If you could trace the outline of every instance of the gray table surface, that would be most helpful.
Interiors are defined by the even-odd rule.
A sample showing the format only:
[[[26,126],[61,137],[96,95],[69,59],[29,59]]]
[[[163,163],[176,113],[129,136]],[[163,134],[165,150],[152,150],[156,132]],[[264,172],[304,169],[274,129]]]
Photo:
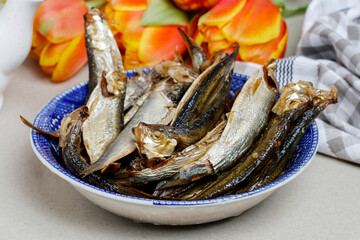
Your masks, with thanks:
[[[96,206],[83,197],[69,184],[50,172],[37,158],[32,151],[29,140],[29,129],[20,123],[19,114],[32,120],[41,107],[55,95],[76,84],[87,80],[87,67],[84,68],[70,80],[59,84],[51,83],[32,59],[28,58],[15,73],[13,78],[4,93],[5,101],[0,113],[0,239],[152,239],[314,239],[359,239],[360,233],[359,223],[360,217],[360,167],[352,164],[319,154],[317,154],[309,167],[297,178],[277,191],[264,201],[239,216],[216,222],[202,225],[174,227],[138,223],[112,214]],[[289,27],[289,39],[286,56],[295,55],[295,50],[300,34],[303,15],[287,19]]]

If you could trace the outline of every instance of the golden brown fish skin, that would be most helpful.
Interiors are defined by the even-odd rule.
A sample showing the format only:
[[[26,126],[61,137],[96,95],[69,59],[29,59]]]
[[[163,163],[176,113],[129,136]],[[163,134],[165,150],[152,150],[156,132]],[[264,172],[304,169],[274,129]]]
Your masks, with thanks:
[[[191,126],[177,127],[162,125],[147,125],[146,127],[151,128],[151,135],[157,135],[161,136],[161,138],[165,135],[166,138],[176,140],[177,144],[176,145],[177,150],[181,150],[186,147],[194,143],[203,137],[208,131],[208,130],[212,128],[215,123],[219,120],[223,113],[224,106],[214,106],[207,111],[192,124]],[[173,153],[164,154],[164,157],[169,156]]]
[[[81,126],[84,121],[88,116],[87,109],[86,107],[80,107],[71,113],[63,119],[60,129],[61,134],[61,144],[63,160],[67,169],[71,173],[77,177],[79,177],[81,171],[85,169],[88,165],[86,159],[82,156],[81,151],[82,146],[81,131]],[[109,179],[102,175],[95,173],[83,178],[83,180],[95,186],[103,189],[121,194],[132,196],[145,198],[150,196],[140,191],[136,190],[126,187],[118,185]]]
[[[178,118],[175,122],[176,126],[152,125],[142,123],[134,129],[134,133],[137,140],[137,145],[140,153],[145,154],[148,159],[157,158],[161,158],[171,156],[175,149],[179,151],[201,139],[219,120],[223,113],[228,99],[234,64],[236,57],[236,49],[234,53],[226,58],[213,69],[199,86],[193,97],[189,99],[188,104],[185,105],[186,109]],[[194,118],[198,112],[202,112],[196,119],[192,119],[191,114],[195,113]],[[180,117],[190,124],[177,121]],[[209,108],[203,112],[202,106]]]
[[[195,199],[198,195],[202,193],[202,191],[208,187],[211,183],[217,179],[222,176],[223,173],[220,173],[218,177],[218,175],[214,175],[201,179],[198,181],[192,182],[187,185],[184,185],[187,187],[181,186],[176,187],[174,188],[178,188],[176,192],[169,195],[164,193],[158,196],[166,197],[164,196],[169,196],[177,198],[184,200],[188,200]],[[165,189],[165,191],[167,190],[169,189]]]
[[[177,173],[182,166],[196,160],[205,154],[208,148],[212,146],[219,138],[226,124],[226,120],[222,120],[209,132],[199,141],[194,144],[189,146],[182,151],[176,153],[171,157],[161,162],[153,167],[139,171],[135,171],[131,173],[129,178],[130,182],[136,183],[143,182],[149,182],[161,180],[171,177]],[[128,175],[125,176],[128,177]]]
[[[178,127],[156,124],[139,123],[137,127],[134,128],[134,134],[137,141],[138,150],[141,154],[145,154],[148,159],[157,158],[164,158],[172,155],[175,150],[180,151],[201,139],[217,123],[223,114],[225,107],[226,100],[228,97],[228,91],[225,90],[220,92],[217,102],[214,103],[215,105],[202,114],[192,125],[188,126]]]
[[[280,148],[277,149],[271,161],[262,169],[260,173],[255,176],[247,186],[240,190],[235,193],[240,193],[253,190],[260,187],[264,186],[278,178],[286,167],[292,155],[301,139],[306,131],[317,117],[329,104],[333,104],[337,103],[337,89],[332,86],[330,91],[318,90],[311,86],[307,88],[309,96],[312,100],[312,104],[293,125],[289,134],[287,135]]]
[[[170,124],[170,125],[174,125],[175,120],[177,119],[179,115],[184,109],[184,107],[187,103],[192,97],[197,90],[198,88],[206,78],[206,77],[217,65],[223,58],[217,57],[209,66],[194,80],[181,99],[176,108],[175,115],[174,113],[174,118]],[[204,111],[207,110],[204,107]]]
[[[176,119],[171,125],[175,127],[187,126],[191,125],[198,117],[212,106],[216,100],[218,96],[219,92],[224,91],[228,94],[232,80],[233,70],[238,50],[238,46],[232,54],[227,57],[218,63],[206,74],[201,82],[196,88],[196,90],[190,88],[193,94],[183,105],[178,113]]]
[[[146,159],[162,158],[171,155],[174,151],[178,143],[177,140],[172,137],[173,133],[173,127],[165,125],[155,124],[147,124],[141,121],[137,126],[133,128],[133,133],[136,139],[137,145],[138,150],[141,155],[146,155]]]
[[[195,197],[195,199],[206,199],[213,198],[227,194],[231,194],[237,191],[244,184],[248,177],[257,172],[270,161],[276,150],[278,149],[290,130],[292,125],[304,112],[308,107],[311,102],[311,98],[304,93],[306,91],[298,90],[293,86],[285,86],[279,99],[272,109],[274,115],[269,123],[267,128],[259,140],[255,145],[253,149],[232,168],[228,172],[218,179],[205,189],[202,193]]]
[[[292,130],[284,140],[280,148],[276,150],[274,156],[263,168],[260,173],[256,174],[250,182],[242,189],[236,191],[236,194],[254,190],[255,189],[263,186],[275,180],[281,173],[284,169],[288,161],[292,155],[296,148],[302,137],[313,121],[317,117],[320,111],[314,107],[304,112],[303,116],[295,122],[291,128]]]
[[[270,60],[263,68],[255,73],[248,79],[234,103],[231,109],[226,126],[219,141],[210,148],[204,156],[194,163],[184,166],[174,178],[162,187],[164,188],[184,184],[198,179],[204,176],[216,174],[230,167],[249,150],[253,143],[260,133],[265,127],[268,122],[270,112],[274,104],[278,92],[277,87],[277,82],[275,76],[273,75],[276,64],[275,60]]]
[[[184,41],[190,55],[192,62],[194,71],[200,74],[202,64],[207,60],[207,58],[202,47],[198,44],[180,28],[178,28],[178,30],[181,36]]]

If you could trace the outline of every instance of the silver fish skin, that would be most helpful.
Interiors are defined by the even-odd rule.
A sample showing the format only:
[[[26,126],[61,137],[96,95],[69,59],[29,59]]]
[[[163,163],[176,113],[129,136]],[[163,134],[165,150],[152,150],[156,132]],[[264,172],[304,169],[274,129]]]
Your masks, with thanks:
[[[185,105],[181,115],[178,116],[173,126],[151,125],[142,123],[133,130],[138,143],[139,154],[145,154],[148,159],[162,158],[171,156],[176,148],[178,151],[183,149],[188,146],[193,144],[205,136],[208,131],[212,129],[222,116],[227,101],[229,97],[229,91],[233,73],[233,69],[238,50],[237,48],[232,54],[216,65],[216,67],[210,72],[206,76],[193,95]]]
[[[133,117],[121,132],[105,151],[97,161],[89,166],[89,168],[83,171],[82,175],[86,176],[96,171],[106,169],[111,164],[136,150],[135,138],[132,132],[132,128],[136,126],[141,122],[145,122],[155,124],[168,124],[172,118],[172,113],[174,106],[173,101],[166,95],[168,95],[172,85],[174,85],[173,80],[169,81],[161,82],[153,91]]]
[[[132,106],[127,112],[124,116],[124,125],[127,125],[128,123],[133,117],[143,104],[150,95],[153,92],[149,91],[148,91],[135,101],[135,102]]]
[[[82,126],[82,133],[84,144],[90,159],[90,163],[96,162],[110,144],[118,135],[123,128],[124,124],[123,119],[123,104],[125,93],[126,76],[122,73],[118,74],[115,71],[111,74],[103,77],[109,79],[113,78],[115,83],[114,86],[119,90],[115,90],[120,93],[116,95],[112,94],[104,96],[102,92],[106,91],[105,86],[97,85],[90,96],[87,106],[89,110],[89,117],[84,122]]]
[[[90,163],[96,162],[108,146],[117,136],[123,128],[124,124],[123,119],[123,105],[126,92],[126,87],[127,77],[123,70],[122,62],[120,53],[114,38],[106,22],[103,18],[98,9],[92,9],[85,15],[86,37],[88,56],[92,59],[89,65],[90,73],[89,88],[91,84],[96,84],[87,100],[86,105],[89,110],[89,116],[84,122],[82,126],[82,134],[86,150],[90,158]]]
[[[182,168],[173,180],[163,186],[163,188],[171,187],[184,184],[200,178],[203,176],[215,174],[231,166],[251,147],[253,142],[265,126],[269,118],[269,114],[275,102],[278,91],[276,78],[274,74],[274,70],[276,66],[276,61],[272,60],[266,64],[263,68],[254,73],[247,81],[232,106],[228,119],[227,124],[220,139],[206,152],[206,154],[197,161],[187,165]]]
[[[102,77],[103,71],[107,72],[115,71],[124,72],[124,69],[120,52],[116,42],[110,29],[106,21],[100,11],[96,8],[92,8],[86,13],[84,17],[85,21],[85,41],[88,59],[89,70],[89,74],[88,91],[85,103],[90,96],[93,90],[98,84]]]
[[[204,71],[195,79],[187,90],[184,95],[181,99],[176,108],[175,115],[174,113],[174,118],[171,123],[170,125],[173,125],[178,116],[181,112],[183,109],[185,105],[192,97],[198,88],[201,84],[206,78],[206,77],[216,66],[220,61],[220,59],[218,59],[210,66]]]
[[[140,97],[149,92],[154,85],[160,81],[160,75],[153,69],[152,69],[145,73],[143,71],[141,68],[136,68],[135,71],[136,71],[132,77],[128,79],[126,89],[126,94],[124,102],[124,111],[126,111],[132,107]]]
[[[203,138],[193,145],[189,146],[182,151],[177,153],[169,159],[165,160],[157,166],[151,168],[147,168],[141,171],[133,173],[129,180],[132,182],[148,182],[161,180],[172,177],[174,175],[185,165],[195,161],[205,154],[209,147],[210,147],[219,139],[224,128],[226,124],[226,120],[222,120],[214,129],[207,133]]]

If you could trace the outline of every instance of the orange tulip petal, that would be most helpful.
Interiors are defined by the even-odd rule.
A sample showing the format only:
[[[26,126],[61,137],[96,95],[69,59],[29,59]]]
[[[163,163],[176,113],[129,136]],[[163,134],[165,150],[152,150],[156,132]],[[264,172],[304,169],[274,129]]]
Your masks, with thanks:
[[[180,35],[177,29],[177,26],[165,26],[157,27],[153,27],[147,27],[143,33],[139,47],[139,57],[142,62],[159,62],[163,60],[169,60],[174,58],[174,50],[177,48],[182,55],[186,49],[185,44]],[[184,27],[181,28],[185,31],[187,30]]]
[[[157,62],[159,61],[146,62],[142,62],[139,58],[138,49],[128,48],[125,53],[124,60],[124,68],[127,70],[133,69],[137,67],[147,68],[148,67],[152,67],[159,63]]]
[[[219,41],[212,41],[208,43],[208,49],[210,54],[212,55],[217,52],[221,51],[221,50],[229,48],[229,47],[234,44],[225,40],[221,40]]]
[[[124,59],[124,68],[127,70],[133,69],[136,67],[141,67],[141,62],[139,58],[138,57],[138,50],[135,48],[128,47],[125,52]]]
[[[39,61],[40,56],[43,49],[47,44],[48,42],[46,38],[36,32],[33,32],[32,46],[31,49],[30,53],[31,57],[32,57],[37,61]]]
[[[85,45],[85,36],[84,34],[74,38],[69,45],[62,54],[54,71],[52,76],[52,80],[57,82],[66,80],[78,71],[87,61],[87,55]]]
[[[223,27],[223,32],[226,37],[229,41],[234,41],[248,45],[253,44],[263,43],[273,39],[278,36],[280,31],[280,27],[281,15],[279,7],[273,3],[269,0],[248,0],[242,9],[228,24]]]
[[[34,22],[34,29],[39,32],[46,37],[51,41],[55,43],[63,42],[81,34],[84,30],[84,22],[83,15],[87,12],[87,7],[83,0],[47,0],[40,4],[35,15]]]
[[[126,28],[135,28],[137,27],[144,12],[145,11],[128,12],[130,11],[116,11],[111,18],[106,18],[107,22],[108,22],[110,27],[113,32],[118,33],[118,32],[122,33],[124,32]]]
[[[37,53],[36,50],[37,49],[31,49],[29,53],[29,56],[33,58],[34,60],[38,62],[39,60],[39,55],[41,55]]]
[[[46,45],[43,49],[40,56],[39,64],[42,66],[53,66],[57,64],[64,50],[67,48],[71,41],[67,41],[62,43],[56,44],[49,42]]]
[[[198,25],[199,19],[204,13],[204,11],[201,11],[195,15],[190,21],[188,25],[188,33],[191,37],[197,30],[198,32]]]
[[[111,4],[114,9],[120,11],[136,11],[145,10],[147,6],[147,1],[145,0],[115,0],[111,1]]]
[[[45,46],[45,45],[47,42],[46,38],[40,34],[36,32],[33,32],[32,45],[32,47],[41,47]]]
[[[196,30],[191,37],[192,37],[193,40],[200,45],[204,42],[204,36],[197,30]]]
[[[270,57],[270,58],[274,58],[278,59],[284,57],[285,52],[287,43],[288,33],[287,26],[285,20],[282,20],[282,23],[284,27],[282,27],[282,29],[285,28],[285,34],[284,32],[283,36],[280,33],[278,40],[280,40],[277,45],[277,47],[273,52]],[[280,38],[281,36],[282,36],[282,38]],[[276,46],[276,44],[273,45]]]
[[[218,29],[220,28],[213,26],[215,27],[210,27],[206,29],[203,33],[205,39],[210,42],[211,41],[217,41],[222,40],[224,39],[224,35],[222,33],[221,29]]]
[[[53,72],[56,66],[41,66],[41,68],[43,71],[44,72],[47,74],[50,74],[50,76]]]
[[[122,41],[126,49],[129,48],[133,48],[137,49],[140,44],[141,38],[146,28],[144,27],[138,27],[141,17],[140,15],[138,18],[135,18],[128,22],[127,26],[123,34]]]
[[[199,23],[199,28],[201,29],[205,26],[203,25],[212,26],[217,26],[221,28],[225,24],[229,22],[238,12],[240,12],[244,5],[246,1],[247,0],[221,0],[208,12],[201,17],[200,16]]]
[[[288,33],[286,24],[284,20],[282,20],[281,27],[281,31],[278,37],[275,39],[263,44],[247,45],[240,45],[240,49],[239,51],[241,58],[245,61],[249,61],[254,62],[260,64],[264,64],[268,59],[273,58],[279,58],[283,57],[285,51]]]
[[[218,1],[219,0],[172,0],[178,8],[179,8],[185,11],[190,11],[197,10],[204,7],[207,8],[209,8],[215,5]]]

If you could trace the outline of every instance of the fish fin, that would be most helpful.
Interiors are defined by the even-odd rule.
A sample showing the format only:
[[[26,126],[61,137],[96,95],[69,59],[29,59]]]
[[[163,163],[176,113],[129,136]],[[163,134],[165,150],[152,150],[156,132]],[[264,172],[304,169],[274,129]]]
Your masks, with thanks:
[[[27,126],[41,134],[48,137],[55,138],[59,138],[60,134],[59,136],[59,131],[57,130],[53,132],[48,132],[41,129],[35,126],[22,116],[20,114],[20,118],[23,123]]]

